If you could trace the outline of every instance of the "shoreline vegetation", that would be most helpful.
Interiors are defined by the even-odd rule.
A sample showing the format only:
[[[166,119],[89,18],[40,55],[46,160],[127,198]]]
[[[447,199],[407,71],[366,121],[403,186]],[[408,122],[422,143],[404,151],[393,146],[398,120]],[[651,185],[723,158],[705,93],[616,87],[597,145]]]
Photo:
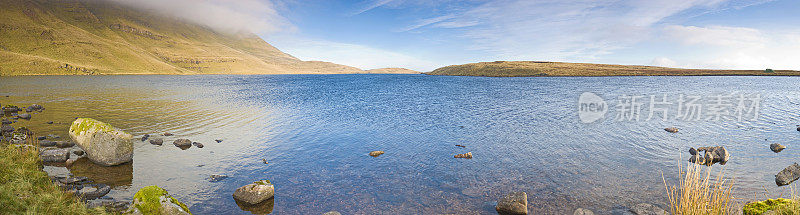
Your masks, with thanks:
[[[601,64],[581,63],[552,62],[542,61],[495,61],[493,62],[485,62],[446,66],[424,74],[433,75],[458,76],[510,77],[559,77],[582,76],[590,77],[601,76],[800,76],[800,71],[788,70],[774,70],[770,69],[758,70],[723,70],[701,69],[688,69],[650,66],[628,65]]]

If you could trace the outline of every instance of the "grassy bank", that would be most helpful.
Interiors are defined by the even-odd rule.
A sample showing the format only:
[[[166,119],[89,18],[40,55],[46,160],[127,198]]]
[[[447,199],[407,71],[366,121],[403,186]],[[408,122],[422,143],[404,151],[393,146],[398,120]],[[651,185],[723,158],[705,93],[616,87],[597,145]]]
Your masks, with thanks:
[[[91,210],[86,208],[85,204],[79,201],[71,195],[63,192],[54,184],[50,180],[47,174],[43,171],[38,155],[38,150],[32,144],[19,146],[3,144],[0,144],[0,207],[0,214],[105,214],[104,210],[98,208]]]
[[[433,75],[470,76],[507,77],[578,76],[724,76],[800,76],[800,71],[778,70],[718,70],[696,69],[688,69],[631,65],[594,64],[584,63],[545,62],[535,61],[496,61],[494,62],[486,62],[447,66],[435,70],[426,74]]]

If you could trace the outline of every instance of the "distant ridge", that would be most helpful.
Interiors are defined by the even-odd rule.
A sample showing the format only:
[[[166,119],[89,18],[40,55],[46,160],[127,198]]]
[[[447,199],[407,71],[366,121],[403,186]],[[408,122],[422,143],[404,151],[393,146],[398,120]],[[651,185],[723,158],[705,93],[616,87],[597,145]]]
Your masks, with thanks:
[[[651,66],[625,65],[600,64],[580,63],[548,62],[544,61],[496,61],[492,62],[484,62],[459,65],[453,65],[440,68],[426,74],[433,75],[470,76],[509,77],[565,76],[796,76],[800,75],[800,71],[786,70],[722,70],[672,68]]]
[[[246,33],[223,33],[175,18],[162,16],[155,13],[126,7],[109,1],[91,0],[0,0],[0,76],[19,75],[87,75],[110,74],[324,74],[369,73],[358,68],[321,61],[302,61],[277,49],[254,34]]]

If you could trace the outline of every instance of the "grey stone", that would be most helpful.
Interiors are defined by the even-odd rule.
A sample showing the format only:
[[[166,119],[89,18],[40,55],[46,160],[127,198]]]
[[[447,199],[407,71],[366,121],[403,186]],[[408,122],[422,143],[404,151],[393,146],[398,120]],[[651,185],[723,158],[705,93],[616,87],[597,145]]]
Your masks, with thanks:
[[[77,144],[81,148],[86,152],[88,158],[94,163],[105,166],[113,166],[132,161],[133,155],[133,136],[121,130],[103,122],[88,118],[79,118],[72,123],[69,131],[69,135]]]
[[[57,147],[60,148],[69,148],[74,146],[75,144],[74,142],[70,141],[55,141]]]
[[[505,215],[526,215],[528,212],[527,205],[528,203],[527,198],[527,194],[524,192],[512,192],[500,198],[495,208],[498,214]]]
[[[56,142],[47,140],[41,140],[43,141],[39,141],[39,145],[43,147],[52,147],[56,145]]]
[[[581,208],[579,208],[574,211],[573,215],[594,215],[593,211],[587,209]]]
[[[787,185],[800,178],[800,166],[796,163],[793,164],[787,167],[775,175],[775,181],[778,186],[782,186]]]
[[[186,149],[190,148],[192,146],[192,142],[190,140],[186,139],[178,139],[173,142],[173,143],[175,146],[185,150]]]
[[[21,119],[30,120],[32,116],[30,114],[26,113],[21,113],[23,114],[19,114],[18,117]]]
[[[45,162],[59,163],[67,161],[69,158],[69,151],[65,149],[46,149],[42,151],[41,151],[39,155],[41,160]]]
[[[640,203],[631,208],[630,211],[636,215],[669,215],[668,212],[656,206],[650,204],[644,203]]]
[[[341,213],[337,211],[330,211],[328,212],[327,212],[321,215],[341,215]]]
[[[212,174],[209,178],[208,180],[211,182],[217,182],[229,177],[226,175],[216,174]]]
[[[155,139],[153,139],[149,140],[149,143],[153,145],[162,145],[163,143],[163,139],[159,138]]]

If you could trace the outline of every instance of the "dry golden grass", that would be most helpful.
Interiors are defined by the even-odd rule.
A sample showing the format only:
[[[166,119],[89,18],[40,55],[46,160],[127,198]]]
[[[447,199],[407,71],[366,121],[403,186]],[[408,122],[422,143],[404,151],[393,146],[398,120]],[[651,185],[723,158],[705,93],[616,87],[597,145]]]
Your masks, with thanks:
[[[493,62],[486,62],[447,66],[435,70],[427,74],[435,75],[472,76],[505,77],[546,76],[703,76],[736,75],[783,76],[791,76],[800,75],[800,71],[775,70],[771,72],[764,70],[717,70],[687,69],[647,66],[577,63],[552,62],[530,61],[497,61]]]
[[[665,179],[664,181],[670,205],[669,212],[674,215],[714,215],[737,214],[738,208],[735,204],[732,198],[733,183],[725,179],[725,175],[722,169],[712,178],[713,167],[688,163],[685,171],[679,166],[679,183],[675,186],[669,186]]]

